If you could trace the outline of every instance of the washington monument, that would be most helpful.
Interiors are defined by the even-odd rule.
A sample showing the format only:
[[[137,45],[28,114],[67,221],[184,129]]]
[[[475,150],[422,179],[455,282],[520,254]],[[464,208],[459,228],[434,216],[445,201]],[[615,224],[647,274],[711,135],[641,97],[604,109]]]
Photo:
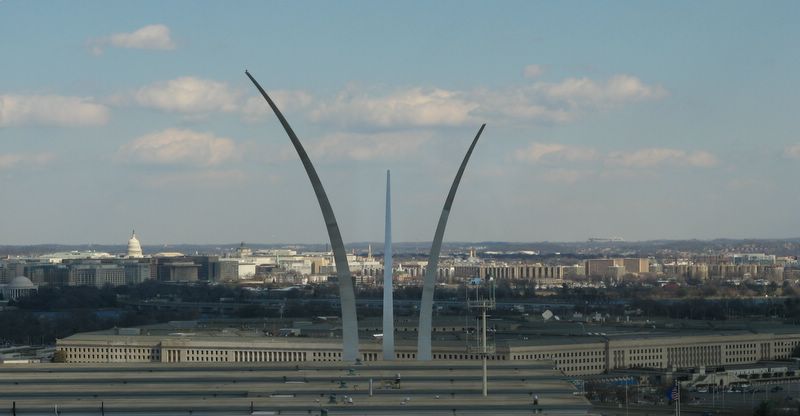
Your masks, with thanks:
[[[390,173],[387,169],[386,184],[386,203],[385,226],[384,267],[384,271],[383,314],[383,360],[395,360],[394,335],[393,304],[393,279],[392,272],[393,266],[392,251],[391,202],[390,179]]]

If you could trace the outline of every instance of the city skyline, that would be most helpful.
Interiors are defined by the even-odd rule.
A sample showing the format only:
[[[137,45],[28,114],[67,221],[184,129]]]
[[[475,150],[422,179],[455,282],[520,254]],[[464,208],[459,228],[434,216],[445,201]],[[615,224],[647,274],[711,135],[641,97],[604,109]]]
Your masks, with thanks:
[[[800,35],[794,21],[800,5],[789,1],[760,4],[741,2],[574,5],[519,2],[501,8],[475,2],[382,5],[353,2],[330,4],[242,3],[236,7],[212,3],[95,4],[82,10],[66,2],[42,4],[0,1],[0,36],[16,41],[0,44],[5,68],[0,84],[0,184],[3,188],[0,245],[122,242],[135,227],[145,245],[245,241],[266,243],[326,241],[312,193],[279,126],[240,74],[246,68],[256,71],[305,142],[329,192],[347,243],[382,240],[383,171],[394,171],[394,240],[427,242],[465,138],[484,120],[492,127],[492,146],[478,147],[447,232],[446,241],[584,241],[590,237],[622,237],[629,241],[729,238],[790,238],[798,236],[800,197],[793,191],[800,168],[800,143],[795,120],[800,54],[791,41]]]

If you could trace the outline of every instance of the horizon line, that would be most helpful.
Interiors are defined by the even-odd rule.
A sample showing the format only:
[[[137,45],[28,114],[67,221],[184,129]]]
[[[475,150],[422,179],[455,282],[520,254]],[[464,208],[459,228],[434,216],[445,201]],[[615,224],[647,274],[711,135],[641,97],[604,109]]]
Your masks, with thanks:
[[[637,244],[659,242],[704,242],[727,241],[789,241],[800,240],[800,236],[795,237],[725,237],[703,238],[659,238],[639,240],[606,241],[572,240],[556,240],[522,241],[507,240],[455,241],[444,242],[445,245],[466,245],[473,244],[477,245],[494,244],[583,244],[591,243],[604,244]],[[128,243],[63,243],[47,242],[45,243],[0,243],[0,247],[72,246],[80,247],[85,246],[126,246]],[[217,246],[226,247],[240,246],[242,241],[233,243],[192,243],[188,242],[172,243],[160,243],[142,244],[142,247],[171,246]],[[244,242],[246,246],[297,246],[330,245],[323,242],[280,242],[274,243],[252,242]],[[409,241],[393,242],[393,244],[420,245],[430,244],[431,241]],[[347,245],[358,245],[378,244],[382,242],[365,240],[345,243]]]

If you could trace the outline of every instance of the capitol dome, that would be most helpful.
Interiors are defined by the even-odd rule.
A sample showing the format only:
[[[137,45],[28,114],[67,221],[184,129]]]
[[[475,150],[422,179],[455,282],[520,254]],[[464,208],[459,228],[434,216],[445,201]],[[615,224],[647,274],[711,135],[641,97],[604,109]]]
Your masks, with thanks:
[[[131,237],[128,242],[127,251],[127,257],[132,258],[142,258],[143,254],[139,240],[136,237],[134,230]]]

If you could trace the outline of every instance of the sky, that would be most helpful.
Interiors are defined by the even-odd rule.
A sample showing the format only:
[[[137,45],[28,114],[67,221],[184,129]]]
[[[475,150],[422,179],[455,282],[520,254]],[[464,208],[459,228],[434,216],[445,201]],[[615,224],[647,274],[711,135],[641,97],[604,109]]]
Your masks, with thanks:
[[[325,225],[308,179],[284,131],[243,72],[248,69],[276,101],[311,155],[336,213],[345,242],[383,241],[385,171],[392,170],[393,236],[396,241],[430,241],[451,182],[470,143],[482,123],[488,124],[467,168],[451,212],[445,241],[580,241],[592,237],[621,237],[627,240],[800,237],[800,135],[798,129],[800,78],[800,1],[563,1],[414,1],[392,2],[356,1],[139,1],[133,2],[0,0],[0,244],[124,244],[134,228],[143,244],[212,243],[326,243]]]

